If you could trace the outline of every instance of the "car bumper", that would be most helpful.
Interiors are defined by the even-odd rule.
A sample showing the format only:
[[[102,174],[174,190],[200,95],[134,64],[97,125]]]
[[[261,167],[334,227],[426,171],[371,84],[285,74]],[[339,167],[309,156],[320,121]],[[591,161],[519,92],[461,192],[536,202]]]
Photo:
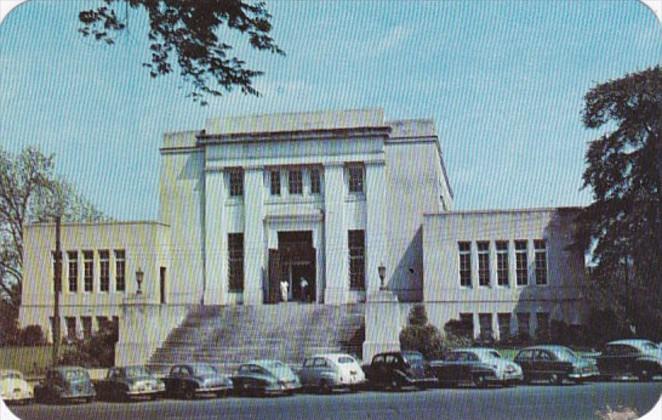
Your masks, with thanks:
[[[26,393],[20,392],[22,393],[14,393],[7,395],[2,395],[0,398],[7,403],[12,403],[28,401],[32,400],[34,398],[32,394]]]
[[[220,386],[200,387],[196,389],[196,393],[202,394],[205,393],[213,393],[227,391],[231,390],[234,388],[230,385],[218,385]]]
[[[490,382],[496,382],[506,384],[512,384],[517,383],[523,381],[524,377],[522,372],[517,374],[506,374],[502,376],[498,377],[494,376],[490,377],[486,377],[486,379]]]
[[[585,379],[594,377],[598,376],[598,372],[592,371],[590,372],[575,372],[568,374],[568,378],[573,379]]]
[[[68,400],[85,399],[97,397],[95,392],[88,392],[90,393],[70,394],[61,394],[59,398],[62,399]]]
[[[165,392],[165,389],[152,389],[154,390],[150,390],[130,391],[126,392],[126,395],[131,397],[148,396],[157,395]]]
[[[406,381],[409,385],[418,386],[429,386],[437,384],[438,382],[437,378],[433,377],[428,377],[424,378],[410,378]]]

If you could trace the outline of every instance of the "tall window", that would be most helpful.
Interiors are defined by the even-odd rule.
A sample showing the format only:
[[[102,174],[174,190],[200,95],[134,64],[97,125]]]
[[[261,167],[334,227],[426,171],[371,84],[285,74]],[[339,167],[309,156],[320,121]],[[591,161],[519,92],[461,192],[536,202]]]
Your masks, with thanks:
[[[302,174],[301,170],[290,170],[288,173],[288,186],[289,194],[295,195],[299,195],[303,194],[303,181]]]
[[[125,269],[126,265],[125,258],[125,250],[115,250],[115,290],[119,292],[120,291],[125,291],[126,282],[125,279]]]
[[[529,313],[517,313],[518,328],[518,332],[521,337],[523,335],[528,336],[530,333],[529,325],[530,317]]]
[[[109,271],[110,264],[109,255],[109,251],[105,250],[99,250],[100,268],[100,292],[108,292],[110,283],[110,269]]]
[[[362,166],[348,166],[349,182],[349,191],[352,193],[360,193],[364,192],[364,174]]]
[[[83,334],[84,338],[90,338],[92,335],[92,318],[88,316],[82,316],[81,319]]]
[[[242,291],[244,287],[244,266],[243,268],[244,260],[243,233],[228,233],[229,271],[229,289],[232,291]]]
[[[471,287],[471,246],[470,242],[459,242],[458,245],[459,249],[460,277],[460,285],[463,287]]]
[[[312,194],[319,194],[321,191],[321,183],[320,170],[317,168],[312,168],[310,171],[311,193]]]
[[[354,290],[365,290],[365,249],[364,230],[350,230],[348,233],[349,257],[349,266],[350,288]]]
[[[67,251],[68,263],[68,286],[69,292],[74,293],[78,292],[78,266],[77,251]]]
[[[509,286],[509,269],[508,246],[508,241],[496,241],[497,263],[497,284],[500,286]]]
[[[458,334],[465,337],[472,338],[474,337],[473,332],[473,313],[460,313],[460,324]]]
[[[516,266],[517,286],[524,286],[528,284],[528,268],[527,245],[527,240],[515,240]]]
[[[534,240],[535,256],[535,265],[536,285],[547,285],[547,257],[546,244],[545,240]]]
[[[538,312],[536,315],[537,323],[536,338],[543,340],[550,340],[550,320],[549,313],[545,312]]]
[[[67,338],[70,340],[75,340],[76,338],[76,318],[74,317],[65,317],[65,321],[67,330]]]
[[[270,170],[270,191],[271,195],[280,195],[281,193],[280,171],[276,170],[272,170],[271,172]]]
[[[492,313],[479,313],[480,339],[483,341],[492,341],[494,338],[492,327]]]
[[[93,292],[93,279],[94,275],[93,264],[93,251],[83,251],[84,263],[84,292]]]
[[[490,269],[489,246],[489,242],[485,241],[477,242],[478,256],[478,263],[479,285],[482,286],[490,286]]]
[[[500,339],[501,340],[507,339],[510,335],[510,331],[511,315],[510,313],[499,313],[497,316],[498,325],[499,329]]]
[[[243,172],[238,169],[234,169],[229,172],[230,196],[234,197],[238,197],[243,195]]]

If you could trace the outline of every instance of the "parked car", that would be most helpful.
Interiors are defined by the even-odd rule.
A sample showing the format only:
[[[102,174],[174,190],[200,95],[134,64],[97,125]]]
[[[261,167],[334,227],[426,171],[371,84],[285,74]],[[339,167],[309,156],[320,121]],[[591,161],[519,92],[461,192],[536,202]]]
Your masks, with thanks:
[[[581,382],[598,375],[598,371],[594,361],[580,357],[567,347],[556,345],[543,345],[530,347],[520,350],[514,359],[522,368],[525,382],[543,379],[555,384],[561,384],[567,379],[571,380],[577,383]]]
[[[132,398],[147,397],[154,399],[165,392],[165,384],[150,373],[142,366],[128,366],[124,367],[115,367],[108,369],[106,378],[95,383],[95,388],[98,398],[106,399],[127,401]]]
[[[487,348],[466,348],[451,351],[445,354],[442,360],[431,361],[430,364],[440,384],[455,385],[462,383],[471,383],[477,387],[482,388],[492,383],[504,386],[514,384],[523,380],[523,371],[517,363],[504,359],[497,350]]]
[[[21,372],[14,370],[2,369],[0,372],[0,398],[7,403],[27,403],[31,402],[34,396],[32,387],[25,380]]]
[[[201,363],[188,363],[186,364],[177,364],[172,367],[167,377],[163,378],[167,394],[171,396],[180,396],[186,399],[193,399],[196,395],[209,394],[214,394],[219,397],[224,396],[233,388],[233,383],[227,376],[222,374],[212,365]]]
[[[280,361],[274,360],[254,360],[241,365],[232,379],[237,392],[260,395],[281,393],[292,394],[301,388],[301,383],[299,378],[292,370],[289,366]]]
[[[96,393],[87,370],[81,367],[73,366],[61,366],[48,369],[45,377],[39,384],[35,386],[34,393],[35,399],[41,402],[60,403],[65,401],[82,400],[89,402],[95,398]]]
[[[662,375],[662,349],[652,342],[644,339],[629,339],[627,340],[620,340],[607,343],[601,354],[597,358],[597,365],[601,376],[613,377],[614,376],[628,376],[633,375],[638,377],[642,381],[647,381],[656,375]]]
[[[373,385],[384,387],[388,387],[394,390],[398,390],[403,387],[411,386],[419,388],[425,388],[437,383],[436,377],[422,354],[416,351],[405,351],[399,352],[391,352],[379,353],[373,357],[371,364],[363,368],[368,380]]]
[[[317,389],[320,391],[328,393],[335,389],[345,388],[349,388],[353,390],[365,383],[366,379],[363,371],[358,363],[352,356],[346,354],[339,353],[335,354],[321,354],[306,358],[299,373],[300,380],[303,387],[309,389]]]

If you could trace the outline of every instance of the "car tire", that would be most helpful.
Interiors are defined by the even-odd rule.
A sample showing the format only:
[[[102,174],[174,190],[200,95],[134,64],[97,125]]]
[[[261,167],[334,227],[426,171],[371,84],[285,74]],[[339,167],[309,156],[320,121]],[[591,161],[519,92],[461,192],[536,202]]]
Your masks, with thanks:
[[[395,378],[393,379],[392,379],[390,383],[390,387],[392,391],[399,391],[401,390],[401,386],[399,381]]]
[[[487,382],[484,376],[479,374],[472,377],[472,381],[476,388],[486,388],[487,386]]]
[[[549,382],[552,384],[559,385],[563,385],[564,379],[564,375],[554,373],[549,376]]]
[[[219,398],[225,398],[227,395],[227,391],[225,390],[220,391],[216,392],[216,397]]]
[[[650,381],[652,377],[651,373],[649,369],[645,367],[641,367],[638,372],[637,375],[639,381],[642,382],[648,382]]]
[[[186,387],[183,392],[183,395],[184,399],[189,400],[190,400],[194,399],[195,395],[195,391],[193,387],[192,386]]]
[[[329,384],[326,380],[321,380],[319,384],[319,389],[320,393],[325,394],[330,394],[332,390]]]

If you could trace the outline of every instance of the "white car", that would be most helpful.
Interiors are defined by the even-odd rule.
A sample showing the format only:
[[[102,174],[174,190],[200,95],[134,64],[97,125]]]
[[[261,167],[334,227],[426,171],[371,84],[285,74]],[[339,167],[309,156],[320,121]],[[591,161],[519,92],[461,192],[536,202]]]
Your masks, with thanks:
[[[319,354],[305,359],[299,375],[303,387],[309,389],[315,389],[325,392],[330,392],[334,389],[347,388],[353,390],[365,383],[366,377],[358,362],[351,355],[340,353],[333,353],[329,354]]]
[[[8,403],[13,403],[21,402],[28,403],[32,401],[34,397],[34,389],[25,380],[21,372],[14,370],[0,370],[0,398]]]

